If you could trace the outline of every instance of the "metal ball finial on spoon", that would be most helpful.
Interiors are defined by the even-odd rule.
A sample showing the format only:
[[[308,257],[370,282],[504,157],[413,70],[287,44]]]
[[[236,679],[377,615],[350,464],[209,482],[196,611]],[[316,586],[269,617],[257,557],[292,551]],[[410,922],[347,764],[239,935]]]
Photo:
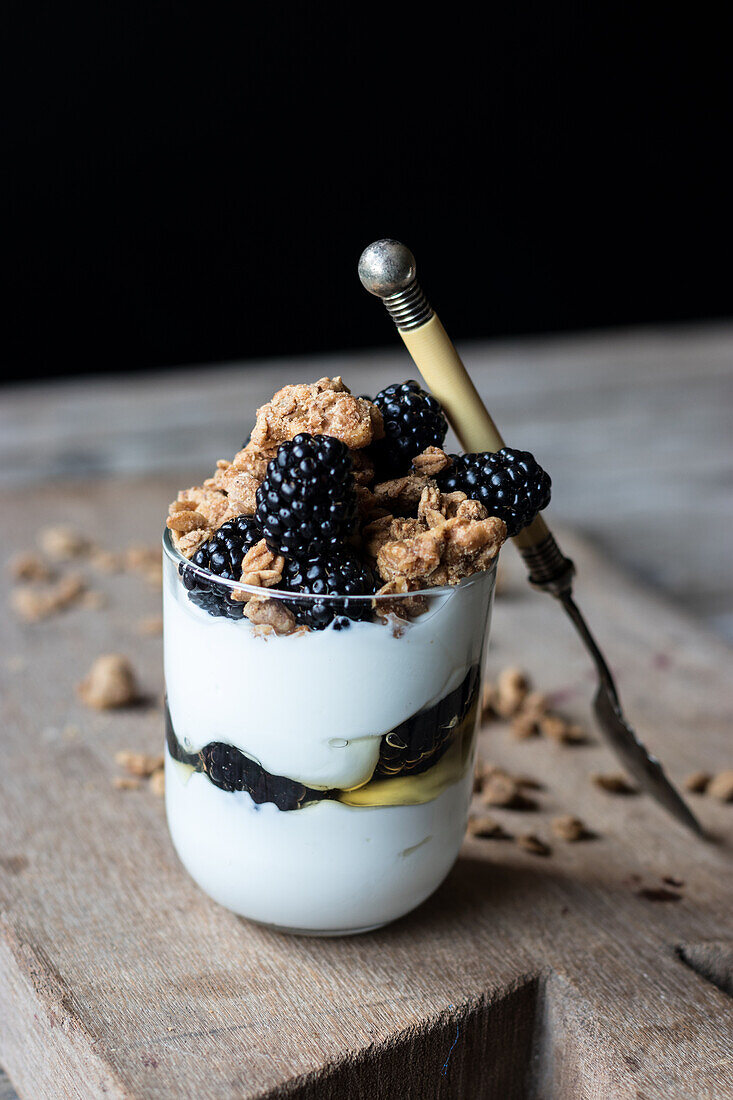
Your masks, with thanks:
[[[416,279],[416,266],[414,256],[403,243],[391,239],[383,239],[373,243],[363,252],[359,262],[359,276],[363,286],[372,294],[380,298],[401,333],[409,332],[427,323],[434,315]]]
[[[365,248],[359,262],[359,276],[365,289],[382,300],[425,382],[440,403],[466,452],[498,451],[505,444],[457,352],[417,281],[415,258],[405,245],[393,239],[382,239]],[[700,824],[666,776],[658,760],[651,756],[625,720],[612,674],[573,597],[574,564],[564,556],[541,514],[513,539],[528,568],[530,584],[556,597],[570,618],[595,665],[599,680],[593,704],[598,725],[610,745],[642,788],[694,833],[704,835]]]
[[[416,278],[416,268],[414,256],[403,243],[390,239],[384,239],[375,242],[366,248],[360,257],[359,266],[359,276],[363,286],[371,293],[381,298],[386,298],[406,289]]]

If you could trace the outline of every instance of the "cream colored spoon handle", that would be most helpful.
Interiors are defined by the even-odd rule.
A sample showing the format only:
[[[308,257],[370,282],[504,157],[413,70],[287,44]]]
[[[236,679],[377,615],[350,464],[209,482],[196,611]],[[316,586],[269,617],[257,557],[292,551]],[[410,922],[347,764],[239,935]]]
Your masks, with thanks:
[[[437,315],[433,312],[429,320],[415,329],[397,329],[413,360],[429,389],[440,402],[464,450],[470,453],[499,450],[505,445],[502,437],[484,404],[459,355]],[[514,543],[521,550],[533,548],[545,542],[550,533],[542,517],[538,516],[531,525],[514,538]]]
[[[470,453],[500,450],[504,445],[503,439],[479,395],[462,361],[437,315],[433,313],[432,317],[419,328],[398,331],[409,352],[430,390],[441,404],[464,450]]]

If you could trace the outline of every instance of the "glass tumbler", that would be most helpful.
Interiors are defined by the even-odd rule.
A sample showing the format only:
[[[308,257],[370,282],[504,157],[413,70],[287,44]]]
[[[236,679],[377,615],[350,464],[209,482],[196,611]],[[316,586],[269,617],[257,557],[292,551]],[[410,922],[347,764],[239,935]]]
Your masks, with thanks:
[[[172,841],[185,868],[208,895],[237,914],[281,931],[314,935],[345,935],[374,929],[413,910],[440,885],[455,861],[465,831],[473,781],[475,733],[480,706],[484,650],[494,592],[495,568],[466,579],[460,585],[395,596],[321,597],[264,590],[213,577],[177,554],[167,532],[164,538],[164,639],[167,700],[166,807]],[[278,634],[256,626],[241,614],[248,596],[271,596],[296,613],[318,599],[336,614],[326,629]],[[226,614],[210,614],[212,594],[225,606]]]

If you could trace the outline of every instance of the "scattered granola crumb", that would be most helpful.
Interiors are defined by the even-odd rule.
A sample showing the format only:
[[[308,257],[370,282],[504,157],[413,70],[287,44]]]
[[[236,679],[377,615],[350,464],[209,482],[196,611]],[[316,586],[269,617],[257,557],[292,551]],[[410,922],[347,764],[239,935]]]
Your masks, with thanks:
[[[476,759],[475,770],[476,774],[482,781],[502,769],[499,769],[494,765],[487,762],[480,758]]]
[[[496,716],[496,712],[494,706],[496,695],[496,686],[490,683],[486,683],[483,689],[481,717],[482,722],[486,722],[490,721]]]
[[[474,792],[478,792],[487,778],[497,770],[494,766],[487,763],[481,759],[477,759],[475,764],[474,773]]]
[[[511,837],[504,829],[500,823],[488,815],[484,815],[476,817],[471,817],[468,822],[467,830],[469,835],[477,838],[486,839],[510,839]]]
[[[543,785],[538,781],[531,777],[524,775],[515,775],[514,778],[519,787],[526,789],[539,791],[543,789]]]
[[[165,793],[165,772],[163,766],[154,772],[151,776],[149,785],[152,793],[159,797],[163,797]]]
[[[163,621],[162,616],[151,616],[140,620],[138,624],[138,632],[143,635],[150,636],[161,635],[163,631]]]
[[[98,709],[110,709],[128,706],[136,702],[139,696],[135,675],[128,658],[117,654],[107,654],[99,657],[94,661],[86,678],[77,685],[77,691],[82,702],[87,706]]]
[[[724,802],[728,802],[733,801],[733,769],[726,769],[713,777],[710,781],[707,787],[707,794]]]
[[[131,775],[140,778],[148,778],[163,767],[164,759],[163,754],[151,754],[122,750],[115,754],[116,763]]]
[[[503,669],[497,680],[495,700],[493,706],[499,716],[506,719],[510,718],[517,714],[528,692],[528,684],[527,677],[521,669],[513,667]]]
[[[15,582],[23,581],[28,582],[43,582],[52,580],[54,576],[53,571],[40,555],[30,552],[26,552],[14,556],[9,563],[8,567],[12,577]]]
[[[683,785],[686,790],[692,793],[705,793],[712,778],[710,773],[702,771],[696,771],[685,778]]]
[[[670,902],[682,900],[682,895],[678,893],[665,888],[644,888],[636,891],[636,896],[655,902]]]
[[[42,528],[38,535],[38,542],[42,551],[52,559],[58,561],[66,561],[84,556],[91,550],[91,543],[86,537],[69,527],[60,525]]]
[[[141,783],[139,779],[131,776],[118,776],[113,778],[112,783],[115,788],[121,790],[136,790],[140,789]]]
[[[83,577],[72,573],[41,589],[23,586],[11,591],[11,605],[15,613],[26,622],[33,622],[45,619],[65,609],[79,600],[86,588]]]
[[[510,807],[519,793],[518,786],[512,777],[498,770],[487,775],[482,784],[481,790],[482,800],[486,805],[502,807]]]
[[[510,730],[513,738],[517,740],[525,740],[537,735],[539,731],[538,723],[536,718],[530,714],[521,711],[512,718]]]
[[[529,691],[523,700],[521,708],[521,713],[536,720],[548,712],[548,699],[545,693],[538,691]]]
[[[562,741],[565,731],[566,723],[562,718],[554,714],[546,714],[541,716],[539,724],[542,734],[552,740],[558,741]]]
[[[497,770],[487,776],[482,785],[481,792],[481,798],[485,805],[520,810],[533,810],[537,808],[536,801],[526,796],[522,790],[522,784],[515,778],[499,770]]]
[[[532,854],[539,856],[546,857],[551,854],[551,847],[534,834],[528,833],[516,836],[516,842],[520,848]]]
[[[567,745],[582,745],[587,744],[589,739],[586,730],[578,724],[572,723],[567,723],[564,731],[560,739],[560,743]]]
[[[495,684],[488,683],[484,688],[482,721],[487,722],[498,718],[510,722],[510,733],[515,740],[526,740],[540,734],[562,745],[576,745],[588,743],[588,735],[583,727],[550,710],[548,697],[545,693],[529,690],[529,678],[520,668],[508,667],[501,671]]]
[[[637,793],[636,788],[633,787],[622,774],[618,773],[613,774],[593,773],[590,778],[595,785],[606,792],[621,795],[628,795]]]
[[[553,834],[562,840],[569,842],[577,842],[590,836],[582,820],[572,815],[562,815],[551,820],[551,827]]]
[[[557,714],[546,713],[539,717],[539,728],[544,736],[560,744],[577,744],[582,743],[587,739],[583,727],[569,722]]]

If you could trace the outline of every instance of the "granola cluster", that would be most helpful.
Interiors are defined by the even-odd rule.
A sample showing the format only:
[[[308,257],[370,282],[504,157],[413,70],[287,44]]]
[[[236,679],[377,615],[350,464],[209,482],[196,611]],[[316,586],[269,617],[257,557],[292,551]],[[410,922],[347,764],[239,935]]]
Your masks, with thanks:
[[[105,654],[97,658],[92,665],[86,677],[77,686],[77,691],[81,700],[86,706],[97,709],[114,709],[128,706],[137,701],[139,697],[139,689],[133,668],[129,660],[120,654]]]
[[[270,401],[259,409],[249,442],[231,460],[219,459],[215,473],[200,486],[181,491],[169,508],[168,526],[174,546],[184,557],[189,558],[228,520],[240,515],[255,515],[257,490],[264,479],[268,463],[276,455],[279,444],[302,432],[335,436],[350,449],[357,485],[366,485],[374,478],[374,465],[363,449],[383,437],[382,416],[377,406],[367,399],[353,396],[339,377],[332,379],[325,377],[312,384],[288,385],[279,390]]]
[[[403,578],[419,587],[428,587],[457,584],[466,577],[490,567],[506,537],[506,526],[502,520],[487,515],[482,504],[468,499],[464,493],[442,494],[433,481],[428,481],[419,498],[416,518],[395,518],[389,514],[368,525],[366,533],[380,576],[388,582]]]
[[[353,396],[340,377],[321,379],[315,383],[284,386],[258,411],[250,439],[231,461],[220,459],[213,475],[202,484],[182,491],[170,506],[167,522],[175,548],[189,560],[224,523],[239,516],[254,516],[257,508],[257,491],[280,444],[303,432],[333,436],[349,447],[358,502],[359,524],[350,541],[350,548],[384,583],[378,594],[399,596],[423,588],[457,584],[465,577],[490,568],[506,536],[505,522],[489,513],[481,502],[469,499],[465,492],[441,492],[435,479],[450,466],[451,460],[440,447],[430,446],[414,458],[406,475],[378,481],[375,472],[375,445],[385,436],[381,410],[367,398]],[[279,586],[285,565],[283,558],[272,553],[263,539],[248,550],[242,561],[240,578],[244,583],[265,589]],[[264,594],[256,599],[244,596],[245,615],[264,632],[291,633],[296,627],[285,605]],[[375,612],[381,619],[399,607],[410,614],[419,614],[425,605],[418,596],[408,610],[404,600],[376,601]]]
[[[351,449],[358,450],[383,437],[384,432],[381,412],[374,403],[365,398],[354,397],[338,376],[334,379],[324,378],[313,384],[288,385],[278,391],[270,402],[259,409],[251,439],[256,446],[265,447],[291,439],[300,432],[333,436],[343,442]]]

